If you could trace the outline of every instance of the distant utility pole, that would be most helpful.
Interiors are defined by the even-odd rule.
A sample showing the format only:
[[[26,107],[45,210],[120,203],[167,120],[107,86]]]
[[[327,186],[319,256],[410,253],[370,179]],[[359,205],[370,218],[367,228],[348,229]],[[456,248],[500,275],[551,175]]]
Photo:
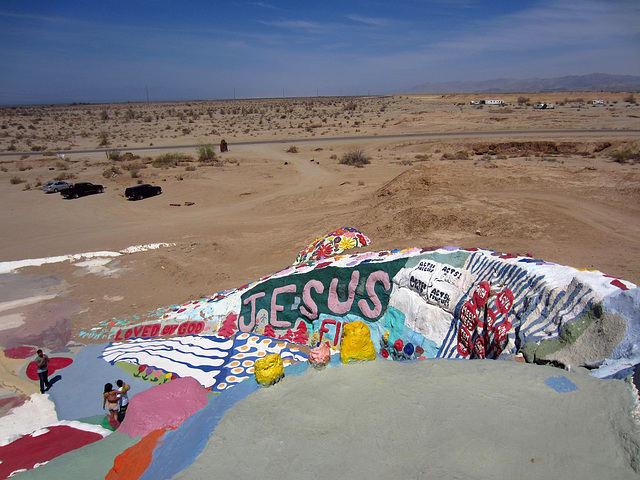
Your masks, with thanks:
[[[145,86],[146,94],[148,106],[150,106],[149,94],[148,90],[148,86],[146,84]]]

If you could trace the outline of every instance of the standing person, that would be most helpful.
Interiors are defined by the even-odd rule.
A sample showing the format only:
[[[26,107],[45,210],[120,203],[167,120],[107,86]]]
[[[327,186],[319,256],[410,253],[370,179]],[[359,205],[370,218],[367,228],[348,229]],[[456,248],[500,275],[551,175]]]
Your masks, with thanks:
[[[113,389],[112,383],[108,383],[104,385],[103,404],[103,409],[105,408],[105,404],[107,404],[108,408],[110,423],[113,427],[118,428],[119,426],[119,422],[117,418],[118,410],[118,391]]]
[[[129,401],[127,393],[130,389],[130,385],[126,384],[119,378],[116,383],[118,388],[116,391],[119,393],[119,406],[118,421],[121,422],[123,421],[125,416]]]
[[[49,357],[43,353],[42,349],[37,349],[37,356],[35,362],[40,382],[40,390],[43,395],[51,386],[48,380],[48,369]]]

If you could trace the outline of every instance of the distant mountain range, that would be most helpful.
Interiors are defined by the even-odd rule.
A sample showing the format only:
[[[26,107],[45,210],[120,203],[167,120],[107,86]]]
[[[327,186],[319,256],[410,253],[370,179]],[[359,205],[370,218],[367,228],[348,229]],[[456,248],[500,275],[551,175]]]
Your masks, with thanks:
[[[460,81],[436,83],[425,83],[408,89],[401,93],[440,93],[444,94],[463,93],[507,93],[593,91],[640,91],[640,76],[603,74],[603,72],[585,75],[573,75],[554,78],[543,78],[513,79],[505,78],[481,81]]]

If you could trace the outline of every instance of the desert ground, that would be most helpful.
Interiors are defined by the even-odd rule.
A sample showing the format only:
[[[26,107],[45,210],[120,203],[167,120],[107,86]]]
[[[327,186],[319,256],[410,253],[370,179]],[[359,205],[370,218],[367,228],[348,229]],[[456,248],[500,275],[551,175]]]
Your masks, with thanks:
[[[356,227],[372,240],[366,250],[455,245],[531,255],[551,262],[604,272],[640,284],[640,107],[631,93],[560,93],[551,94],[386,96],[382,97],[231,100],[126,104],[0,107],[0,164],[1,238],[0,263],[100,251],[116,252],[137,245],[166,243],[170,246],[120,256],[105,264],[60,262],[31,266],[1,273],[2,348],[35,343],[55,351],[71,341],[88,342],[77,333],[109,319],[138,314],[234,288],[291,265],[299,251],[315,239],[339,227]],[[68,200],[42,191],[42,185],[54,179],[100,183],[105,193]],[[19,381],[8,358],[3,360],[2,384],[7,391],[35,392],[38,386]],[[163,194],[139,201],[126,201],[124,190],[141,182],[161,186]],[[341,163],[347,153],[361,151],[371,163],[355,166]],[[503,99],[503,106],[471,105],[470,100]],[[554,102],[554,109],[533,109],[535,102]],[[218,145],[225,138],[230,151],[220,153]]]
[[[341,227],[355,227],[371,239],[368,251],[453,245],[521,254],[581,269],[597,270],[636,283],[640,283],[640,108],[633,93],[566,92],[550,94],[386,96],[382,97],[300,98],[0,107],[0,221],[0,423],[11,424],[12,406],[30,397],[41,406],[14,420],[23,433],[64,417],[47,398],[63,398],[100,416],[101,383],[114,374],[111,366],[96,354],[109,339],[86,336],[119,318],[142,318],[150,312],[240,286],[292,265],[298,253],[313,240]],[[410,478],[453,478],[493,478],[500,469],[523,478],[634,478],[638,471],[637,406],[625,381],[593,379],[584,368],[564,372],[554,367],[507,362],[425,360],[408,365],[379,361],[309,373],[260,391],[229,409],[216,429],[206,433],[209,450],[175,478],[207,478],[212,468],[237,477],[241,466],[249,477],[259,470],[265,478],[298,478],[301,471],[320,471],[331,464],[339,476],[352,467],[378,478],[405,471]],[[20,475],[26,478],[104,478],[116,455],[135,441],[120,432]],[[52,357],[76,355],[48,396],[38,394],[38,383],[26,378],[30,358],[9,357],[8,349],[42,347]],[[41,188],[52,180],[102,184],[105,192],[70,200]],[[137,201],[126,200],[125,188],[144,183],[160,186],[163,194]],[[544,383],[560,371],[579,389],[568,396]],[[335,426],[323,443],[314,441],[329,417]],[[283,412],[256,426],[254,412]],[[155,473],[165,464],[156,462],[143,478],[168,478]],[[271,464],[255,452],[279,459],[286,441],[288,456]],[[134,394],[154,384],[133,378]],[[216,403],[210,400],[201,419],[211,420]],[[504,105],[470,104],[483,99],[504,99]],[[244,452],[246,446],[252,453],[236,462],[227,452]],[[394,454],[379,468],[381,453],[387,449]],[[536,102],[553,102],[553,109],[534,109]],[[461,414],[461,399],[475,403]],[[230,151],[220,152],[220,140],[227,140]],[[183,431],[199,442],[195,427]],[[312,449],[316,465],[305,458]],[[363,456],[363,445],[375,454]],[[285,405],[303,406],[299,413]]]

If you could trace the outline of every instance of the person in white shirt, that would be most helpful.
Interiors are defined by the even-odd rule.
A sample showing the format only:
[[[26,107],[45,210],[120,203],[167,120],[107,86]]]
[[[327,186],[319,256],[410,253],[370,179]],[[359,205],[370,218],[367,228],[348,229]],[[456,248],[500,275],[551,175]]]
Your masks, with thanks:
[[[120,379],[118,379],[116,383],[117,387],[119,408],[118,417],[118,421],[122,422],[125,416],[129,401],[127,393],[130,389],[130,385],[127,384]]]

